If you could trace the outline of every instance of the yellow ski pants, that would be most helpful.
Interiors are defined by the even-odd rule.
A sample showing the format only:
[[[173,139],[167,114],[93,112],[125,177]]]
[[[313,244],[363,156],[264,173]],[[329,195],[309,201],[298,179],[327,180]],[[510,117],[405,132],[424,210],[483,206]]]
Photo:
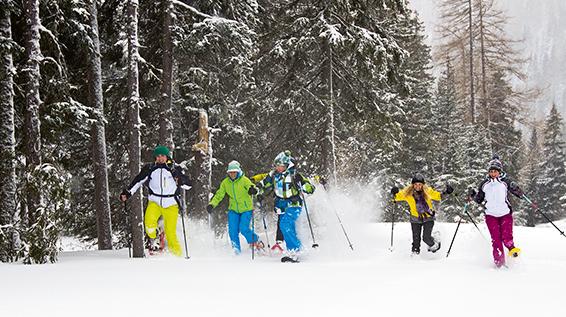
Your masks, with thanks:
[[[171,253],[177,256],[182,256],[182,250],[176,235],[176,227],[179,208],[177,204],[171,206],[167,208],[163,208],[158,204],[152,201],[149,201],[145,212],[145,229],[148,236],[153,239],[156,238],[156,232],[158,225],[158,220],[160,216],[163,216],[165,236],[168,243],[168,247]]]

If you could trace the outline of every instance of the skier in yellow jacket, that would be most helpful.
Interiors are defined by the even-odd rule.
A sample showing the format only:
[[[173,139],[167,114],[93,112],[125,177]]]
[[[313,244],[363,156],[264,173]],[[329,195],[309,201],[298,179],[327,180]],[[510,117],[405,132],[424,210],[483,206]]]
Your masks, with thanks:
[[[422,239],[428,246],[428,251],[435,252],[439,250],[441,246],[441,242],[432,237],[432,230],[434,226],[435,213],[432,201],[440,201],[443,194],[449,194],[453,192],[453,188],[447,184],[445,190],[442,194],[426,184],[424,177],[418,173],[412,179],[411,184],[400,191],[398,187],[392,187],[391,192],[395,201],[405,201],[408,203],[410,212],[410,219],[413,237],[412,246],[412,254],[420,254],[421,234],[422,231]]]

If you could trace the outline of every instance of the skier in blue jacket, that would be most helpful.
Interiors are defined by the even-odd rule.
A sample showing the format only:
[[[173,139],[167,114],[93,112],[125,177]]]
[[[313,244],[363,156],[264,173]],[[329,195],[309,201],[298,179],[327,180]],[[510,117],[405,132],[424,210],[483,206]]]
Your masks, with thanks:
[[[306,177],[296,172],[296,169],[289,151],[285,151],[278,154],[274,161],[275,169],[266,177],[258,183],[258,187],[263,191],[272,189],[275,197],[275,204],[276,212],[281,215],[280,225],[281,229],[287,249],[285,256],[281,260],[284,262],[298,262],[298,254],[301,249],[301,242],[297,236],[296,227],[296,222],[302,210],[303,202],[301,198],[301,191],[311,195],[314,192],[315,188]]]

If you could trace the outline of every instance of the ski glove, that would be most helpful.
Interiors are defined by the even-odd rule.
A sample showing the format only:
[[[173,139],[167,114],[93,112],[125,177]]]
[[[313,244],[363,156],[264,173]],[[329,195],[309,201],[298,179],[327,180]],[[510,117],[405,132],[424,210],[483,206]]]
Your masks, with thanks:
[[[471,188],[468,191],[468,197],[472,198],[473,199],[474,199],[477,193],[475,189]]]
[[[252,196],[257,194],[258,192],[257,188],[255,186],[251,186],[248,190],[248,194]]]
[[[453,193],[454,190],[453,187],[448,184],[446,184],[446,187],[443,193],[444,194],[449,194]]]
[[[392,187],[391,189],[391,193],[394,197],[399,191],[399,188],[397,187]]]
[[[130,192],[127,190],[125,189],[121,192],[120,196],[120,200],[122,200],[122,196],[125,196],[126,198],[126,200],[130,198],[131,196]]]
[[[209,204],[206,208],[208,213],[210,214],[210,212],[211,214],[214,208],[213,206]]]

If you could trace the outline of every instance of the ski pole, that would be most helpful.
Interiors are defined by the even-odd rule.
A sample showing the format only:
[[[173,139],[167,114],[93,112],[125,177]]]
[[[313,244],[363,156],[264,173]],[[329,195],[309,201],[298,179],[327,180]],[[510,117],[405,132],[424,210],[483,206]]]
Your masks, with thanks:
[[[126,219],[126,225],[129,229],[127,233],[128,237],[127,236],[128,249],[128,253],[130,259],[132,257],[131,240],[132,236],[131,231],[132,230],[130,225],[129,222],[129,217],[127,209],[127,203],[128,202],[124,201],[124,211]]]
[[[307,218],[313,242],[312,247],[312,248],[316,248],[320,246],[316,243],[314,234],[310,218],[308,210],[308,208],[304,194],[301,187],[299,187],[299,192],[300,190],[301,195],[304,205]]]
[[[566,237],[566,236],[565,232],[559,229],[550,219],[546,214],[539,209],[537,205],[530,200],[524,193],[522,197],[525,201],[526,201],[537,211],[556,229],[558,230],[561,235]]]
[[[350,240],[348,235],[343,224],[339,215],[333,204],[332,206],[334,207],[332,208],[336,216],[344,234],[350,247],[352,251],[354,250],[353,245]],[[326,182],[325,182],[323,183],[322,183],[324,190],[325,188],[325,192],[328,196],[328,194],[326,186]],[[329,199],[327,195],[327,199],[331,204],[330,197]]]
[[[470,220],[474,226],[480,234],[484,240],[488,241],[487,240],[477,224],[467,209],[469,208],[464,208],[464,213]],[[467,201],[465,205],[467,207],[469,207],[469,204],[470,198],[467,198]],[[457,199],[460,204],[462,202],[457,198],[455,199]],[[455,197],[457,197],[456,195]]]
[[[186,256],[184,257],[187,259],[191,258],[190,257],[188,251],[187,241],[187,237],[185,229],[185,223],[184,219],[185,209],[184,202],[180,199],[176,197],[174,198],[176,198],[179,205],[182,222],[183,232],[184,244]]]
[[[449,256],[450,252],[456,237],[457,233],[462,221],[462,217],[459,217],[459,220],[454,234],[446,256],[447,257]],[[469,204],[467,201],[464,206],[464,212],[467,213],[467,209]]]
[[[255,258],[255,250],[257,243],[258,242],[253,240],[255,240],[255,221],[254,216],[254,212],[253,208],[251,212],[252,230],[252,260],[256,259]]]
[[[395,213],[397,205],[395,200],[393,199],[392,198],[393,206],[393,210],[391,214],[391,230],[390,247],[389,249],[392,253],[393,251],[393,245],[394,231]]]
[[[260,206],[260,209],[262,213],[262,220],[264,228],[266,239],[268,246],[269,249],[271,249],[271,246],[269,240],[267,228],[267,223],[265,218],[266,214],[265,210],[264,210],[262,201],[259,202]]]

